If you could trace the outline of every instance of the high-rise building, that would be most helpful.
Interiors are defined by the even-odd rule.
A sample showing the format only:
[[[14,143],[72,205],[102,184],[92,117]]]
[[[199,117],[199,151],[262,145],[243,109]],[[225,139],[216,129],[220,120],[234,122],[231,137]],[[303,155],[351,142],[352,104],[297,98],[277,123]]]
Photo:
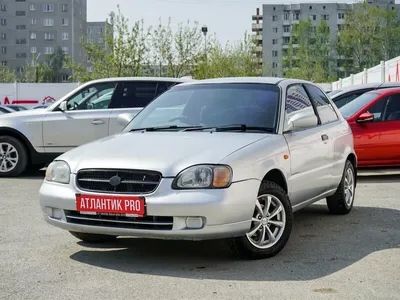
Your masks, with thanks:
[[[106,33],[109,37],[113,38],[113,28],[111,24],[107,22],[88,22],[87,25],[87,40],[89,43],[93,43],[99,45],[104,45],[105,47],[109,47],[106,43]]]
[[[306,20],[310,18],[313,25],[316,26],[321,20],[325,20],[330,28],[330,33],[333,40],[336,37],[338,32],[342,28],[345,21],[345,12],[349,9],[353,9],[356,4],[336,3],[307,3],[289,4],[277,3],[278,4],[266,4],[262,6],[262,14],[257,7],[256,15],[251,16],[253,20],[252,29],[255,35],[258,45],[256,49],[256,56],[258,61],[263,65],[263,69],[266,70],[274,76],[281,77],[286,73],[282,63],[285,56],[284,53],[289,46],[288,46],[292,33],[292,25],[299,24],[300,20]],[[395,9],[399,12],[400,4],[395,4],[395,0],[368,0],[368,3],[389,9]],[[294,49],[298,45],[293,45]]]
[[[45,61],[48,56],[56,52],[58,48],[61,48],[64,54],[70,56],[74,62],[86,63],[86,58],[81,45],[81,39],[85,34],[87,30],[87,0],[0,0],[0,63],[4,66],[14,69],[19,76],[23,71],[23,67],[29,62],[39,63]]]

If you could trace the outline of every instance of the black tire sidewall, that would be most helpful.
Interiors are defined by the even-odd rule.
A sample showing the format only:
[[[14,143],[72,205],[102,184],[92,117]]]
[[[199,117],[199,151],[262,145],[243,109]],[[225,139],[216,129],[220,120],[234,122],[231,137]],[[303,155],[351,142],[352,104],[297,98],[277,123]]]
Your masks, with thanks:
[[[287,195],[282,188],[275,184],[270,182],[262,183],[258,196],[265,194],[270,194],[278,198],[282,204],[285,210],[286,216],[286,222],[283,234],[277,243],[271,247],[266,249],[260,249],[254,246],[248,239],[246,235],[235,239],[236,248],[236,252],[241,252],[248,253],[244,256],[254,259],[259,259],[271,257],[277,255],[285,246],[291,234],[292,228],[293,216],[291,204]]]
[[[17,176],[24,172],[27,166],[28,162],[27,152],[23,144],[17,139],[13,137],[9,136],[0,136],[0,143],[7,143],[12,145],[17,150],[19,159],[18,160],[16,167],[11,171],[6,173],[0,173],[0,176],[11,176],[9,177]]]
[[[345,200],[345,185],[344,185],[346,174],[348,169],[351,168],[353,175],[353,180],[354,184],[356,180],[355,176],[355,172],[353,164],[348,160],[347,159],[343,175],[342,182],[342,188],[341,192],[343,196],[343,203],[342,203],[347,210],[351,210],[354,204],[356,188],[354,186],[353,198],[350,206],[348,206]]]

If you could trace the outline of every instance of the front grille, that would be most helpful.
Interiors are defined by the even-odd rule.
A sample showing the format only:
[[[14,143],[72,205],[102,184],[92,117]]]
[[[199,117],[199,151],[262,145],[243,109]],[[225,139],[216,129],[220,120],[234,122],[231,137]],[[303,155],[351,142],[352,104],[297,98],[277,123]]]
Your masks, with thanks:
[[[147,216],[142,218],[134,217],[128,217],[120,215],[103,215],[99,214],[93,215],[87,215],[74,211],[65,211],[66,218],[68,223],[82,225],[92,226],[107,227],[118,228],[131,229],[154,230],[172,230],[173,224],[173,217],[165,217]]]
[[[157,188],[161,180],[162,176],[159,172],[138,170],[114,170],[108,169],[104,170],[98,169],[86,169],[84,170],[80,170],[77,175],[77,184],[78,188],[85,191],[105,193],[113,192],[111,193],[132,194],[148,194],[154,192]],[[121,180],[120,184],[115,186],[111,185],[110,179],[117,175]]]

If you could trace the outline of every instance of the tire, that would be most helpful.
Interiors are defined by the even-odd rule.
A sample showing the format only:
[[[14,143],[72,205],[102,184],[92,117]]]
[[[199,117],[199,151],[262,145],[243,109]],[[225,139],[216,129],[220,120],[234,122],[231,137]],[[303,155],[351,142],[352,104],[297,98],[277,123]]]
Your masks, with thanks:
[[[15,138],[10,136],[0,136],[0,144],[2,149],[0,149],[0,177],[16,177],[25,171],[28,164],[28,156],[27,151],[25,147],[22,142]],[[9,161],[7,161],[7,165],[2,165],[2,162],[5,161],[1,154],[7,149],[14,149],[10,155],[9,159],[13,159],[13,161],[16,161],[16,165],[12,168],[10,165]],[[2,170],[3,167],[6,170]]]
[[[248,233],[244,236],[233,238],[228,240],[228,245],[231,251],[241,258],[246,259],[261,259],[270,258],[277,255],[285,246],[290,236],[292,229],[293,214],[291,204],[287,194],[280,186],[272,182],[265,181],[261,185],[259,195],[257,199],[256,206],[253,214],[253,218],[261,219],[261,221],[254,222],[253,221]],[[268,243],[262,247],[258,246],[255,246],[256,241],[251,237],[254,237],[260,236],[259,242],[261,239],[261,234],[265,233],[265,237],[267,237],[269,232],[275,233],[276,241]],[[260,211],[257,204],[261,204],[264,209],[266,201],[267,197],[271,203],[269,211],[269,215],[264,215],[272,219],[271,221],[258,215]],[[277,207],[281,207],[282,211],[276,216],[271,216],[274,211]],[[284,226],[277,226],[268,222],[279,222],[278,215]],[[255,231],[259,226],[261,226],[261,230]],[[256,232],[253,236],[249,236],[252,232]],[[267,240],[271,240],[269,236]]]
[[[355,169],[351,161],[347,160],[346,162],[341,181],[334,195],[327,198],[327,205],[329,210],[332,214],[343,215],[350,213],[353,207],[355,195],[356,185],[356,176]],[[352,182],[349,184],[350,177]],[[350,190],[351,194],[348,194]]]
[[[91,234],[87,233],[77,232],[70,231],[71,234],[78,239],[79,239],[85,242],[92,243],[98,243],[111,242],[115,241],[117,237],[115,236],[109,235]]]

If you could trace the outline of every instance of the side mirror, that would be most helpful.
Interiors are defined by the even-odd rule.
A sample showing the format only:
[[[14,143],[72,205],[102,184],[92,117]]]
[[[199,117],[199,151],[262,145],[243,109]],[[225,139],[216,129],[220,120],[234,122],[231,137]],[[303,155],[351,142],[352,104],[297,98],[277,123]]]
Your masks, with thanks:
[[[63,111],[63,112],[68,110],[67,107],[67,101],[62,101],[64,102],[61,102],[58,108],[58,110]]]
[[[118,115],[117,120],[118,124],[123,127],[127,126],[131,121],[134,118],[135,114],[131,113],[125,113]]]
[[[372,122],[374,121],[374,115],[370,113],[364,113],[360,115],[357,120],[357,123],[361,123]]]
[[[284,129],[284,133],[289,132],[293,130],[309,128],[314,127],[318,125],[318,120],[314,113],[310,114],[306,112],[302,113],[297,113],[290,117],[287,122]]]

